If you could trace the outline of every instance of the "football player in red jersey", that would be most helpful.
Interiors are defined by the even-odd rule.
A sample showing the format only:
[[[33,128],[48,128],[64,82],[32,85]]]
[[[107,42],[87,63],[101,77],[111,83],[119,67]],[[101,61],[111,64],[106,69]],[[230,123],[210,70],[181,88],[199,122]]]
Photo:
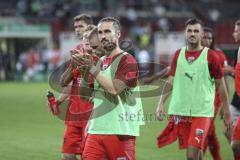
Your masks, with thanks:
[[[196,19],[189,19],[186,23],[185,35],[187,40],[187,46],[176,51],[173,59],[167,83],[169,84],[162,92],[156,112],[158,119],[163,121],[164,111],[164,103],[169,94],[169,90],[173,87],[172,96],[168,112],[171,118],[167,128],[162,132],[158,138],[158,144],[160,148],[174,141],[178,138],[179,140],[179,145],[180,149],[187,149],[187,159],[196,160],[203,159],[203,155],[202,152],[204,148],[205,141],[207,137],[209,128],[211,124],[211,119],[214,115],[214,107],[213,107],[215,92],[215,84],[221,88],[224,94],[220,94],[223,101],[223,107],[225,124],[229,129],[231,125],[231,118],[228,106],[229,104],[224,81],[222,69],[216,54],[213,50],[207,48],[202,46],[201,42],[203,35],[203,29],[200,21]],[[202,88],[209,88],[206,90]]]
[[[219,89],[220,88],[216,87],[214,105],[214,117],[211,123],[211,127],[210,127],[207,139],[205,145],[204,151],[206,151],[206,150],[209,145],[209,149],[211,154],[214,159],[215,160],[221,160],[220,151],[220,147],[218,139],[216,133],[215,128],[214,121],[218,113],[218,112],[222,105],[222,100],[221,102]],[[207,27],[205,27],[203,28],[204,32],[204,35],[202,41],[202,45],[211,49],[214,50],[218,58],[218,59],[223,71],[224,71],[224,68],[228,67],[226,58],[224,54],[221,50],[215,48],[215,39],[214,34],[212,29]],[[229,138],[231,136],[228,136],[228,140]],[[225,81],[226,83],[226,78]],[[231,134],[226,134],[229,135]]]
[[[84,69],[94,76],[95,82],[94,87],[95,91],[93,117],[90,121],[88,131],[86,142],[83,155],[84,159],[89,160],[94,160],[107,159],[111,160],[122,159],[128,159],[135,160],[135,144],[136,138],[139,134],[139,127],[144,123],[140,120],[137,121],[133,120],[131,122],[124,120],[119,121],[118,116],[124,112],[124,114],[130,112],[134,114],[138,114],[135,112],[142,112],[140,99],[136,99],[134,103],[132,100],[136,97],[129,91],[134,88],[138,88],[137,82],[138,76],[138,67],[134,57],[120,48],[119,41],[121,33],[121,26],[118,20],[112,17],[107,17],[100,20],[98,24],[98,36],[105,51],[104,57],[100,59],[96,66],[92,64],[92,60],[83,56],[74,55],[76,61],[78,61],[80,66],[83,64],[88,67]],[[131,104],[131,109],[130,111],[127,103]],[[112,109],[111,112],[107,110]]]
[[[232,149],[234,153],[234,156],[235,160],[240,160],[240,116],[238,116],[237,120],[234,126],[234,129],[232,137],[232,144],[231,142]],[[240,95],[240,46],[238,50],[237,63],[235,67],[235,85],[236,91],[239,97]],[[233,36],[236,42],[239,42],[240,40],[240,19],[235,22],[235,26],[233,34]]]
[[[59,104],[69,96],[69,101],[66,115],[65,120],[66,129],[65,130],[63,143],[62,150],[62,160],[77,160],[77,155],[81,155],[83,151],[84,145],[85,128],[87,124],[87,121],[91,113],[92,105],[87,99],[82,99],[79,92],[80,86],[83,82],[83,74],[80,73],[71,57],[69,61],[68,67],[65,72],[61,76],[60,83],[63,88],[63,92],[57,100]],[[74,18],[74,27],[76,35],[79,41],[78,45],[71,51],[71,55],[78,54],[87,54],[87,50],[89,53],[91,50],[85,46],[83,39],[83,35],[87,28],[87,26],[93,24],[92,16],[85,14],[80,14]]]

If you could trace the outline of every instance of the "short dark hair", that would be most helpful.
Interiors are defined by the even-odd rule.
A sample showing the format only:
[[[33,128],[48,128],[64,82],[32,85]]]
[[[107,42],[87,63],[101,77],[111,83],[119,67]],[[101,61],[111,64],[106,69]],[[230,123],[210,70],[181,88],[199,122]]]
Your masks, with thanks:
[[[102,19],[99,21],[99,24],[103,22],[113,22],[114,29],[118,31],[122,30],[121,29],[121,25],[119,21],[120,20],[115,19],[117,18],[111,17],[106,17]]]
[[[239,26],[240,24],[240,19],[238,19],[235,23],[235,25]]]
[[[93,24],[93,20],[91,16],[87,14],[81,14],[74,17],[74,22],[80,21],[84,21],[87,25]]]
[[[209,48],[211,49],[215,49],[215,37],[213,29],[208,27],[203,27],[203,30],[204,32],[208,32],[212,34],[212,42]]]
[[[202,26],[203,26],[202,21],[196,18],[192,18],[188,19],[185,23],[185,27],[189,26],[187,25],[191,25],[200,24]]]
[[[210,32],[208,33],[214,34],[213,29],[208,27],[203,27],[203,31],[206,32]]]

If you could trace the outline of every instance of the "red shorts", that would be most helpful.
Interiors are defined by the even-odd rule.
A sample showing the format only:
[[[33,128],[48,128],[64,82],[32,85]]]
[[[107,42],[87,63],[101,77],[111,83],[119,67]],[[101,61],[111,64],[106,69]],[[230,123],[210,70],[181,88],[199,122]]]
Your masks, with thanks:
[[[240,115],[237,120],[236,125],[235,125],[232,137],[232,140],[235,140],[240,141]]]
[[[84,148],[85,138],[85,127],[81,127],[75,126],[66,125],[66,127],[64,135],[64,139],[62,149],[62,153],[80,154],[82,154]]]
[[[204,145],[208,134],[209,126],[210,128],[212,118],[204,117],[191,117],[193,118],[188,117],[188,119],[183,118],[178,124],[178,133],[179,145],[180,149],[185,149],[189,146],[193,146],[202,149],[204,149]]]
[[[83,159],[86,160],[135,160],[135,148],[136,140],[134,136],[116,135],[104,135],[88,134],[87,137],[85,146],[83,154]]]

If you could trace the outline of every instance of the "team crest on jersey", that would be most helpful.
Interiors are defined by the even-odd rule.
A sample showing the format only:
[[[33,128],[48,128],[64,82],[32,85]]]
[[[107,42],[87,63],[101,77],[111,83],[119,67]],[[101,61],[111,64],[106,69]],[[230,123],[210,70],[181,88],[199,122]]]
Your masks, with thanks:
[[[102,66],[102,70],[105,70],[108,66],[108,64],[103,64]]]
[[[191,56],[187,58],[188,63],[190,63],[190,64],[194,62],[195,58],[196,57],[191,57]]]
[[[108,57],[106,57],[103,61],[101,65],[101,69],[103,70],[107,69],[110,64],[112,60],[112,58]]]

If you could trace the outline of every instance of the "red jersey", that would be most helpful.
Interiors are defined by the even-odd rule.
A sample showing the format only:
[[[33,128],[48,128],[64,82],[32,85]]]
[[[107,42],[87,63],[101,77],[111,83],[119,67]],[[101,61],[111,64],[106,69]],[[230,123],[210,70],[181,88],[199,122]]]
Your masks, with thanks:
[[[83,79],[80,75],[78,78],[74,78],[73,81],[72,85],[71,94],[69,100],[68,108],[66,116],[65,122],[67,125],[78,126],[85,126],[91,114],[91,113],[93,106],[88,100],[83,99],[79,96],[80,92],[79,94],[80,85]]]
[[[227,60],[225,55],[221,50],[217,49],[215,50],[214,51],[218,57],[219,59],[219,61],[222,67],[226,66],[227,64]]]
[[[91,114],[93,108],[93,104],[89,103],[89,101],[80,97],[80,89],[81,89],[80,85],[82,84],[83,80],[83,76],[80,72],[78,68],[74,68],[72,72],[73,78],[71,91],[66,118],[66,122],[64,122],[68,125],[77,126],[85,126]],[[89,74],[87,81],[85,84],[88,86],[85,86],[91,88],[94,80],[92,76]],[[85,53],[83,44],[80,43],[75,49],[79,50],[81,53]],[[93,60],[95,65],[99,58],[97,56],[93,56]]]
[[[218,58],[220,64],[222,68],[227,65],[227,61],[225,56],[223,52],[221,50],[215,49],[217,50],[214,50]],[[219,111],[218,110],[218,106],[219,108],[222,104],[222,102],[220,96],[219,88],[217,87],[216,86],[215,101],[214,99],[215,112]]]
[[[135,58],[130,54],[125,54],[121,59],[118,65],[118,67],[115,74],[115,79],[118,79],[125,83],[128,87],[134,87],[137,85],[138,73],[138,66]],[[120,54],[119,54],[112,57],[105,57],[105,58],[101,63],[100,65],[102,70],[106,69]]]
[[[234,141],[240,141],[240,115],[237,119],[233,132],[232,139]]]

